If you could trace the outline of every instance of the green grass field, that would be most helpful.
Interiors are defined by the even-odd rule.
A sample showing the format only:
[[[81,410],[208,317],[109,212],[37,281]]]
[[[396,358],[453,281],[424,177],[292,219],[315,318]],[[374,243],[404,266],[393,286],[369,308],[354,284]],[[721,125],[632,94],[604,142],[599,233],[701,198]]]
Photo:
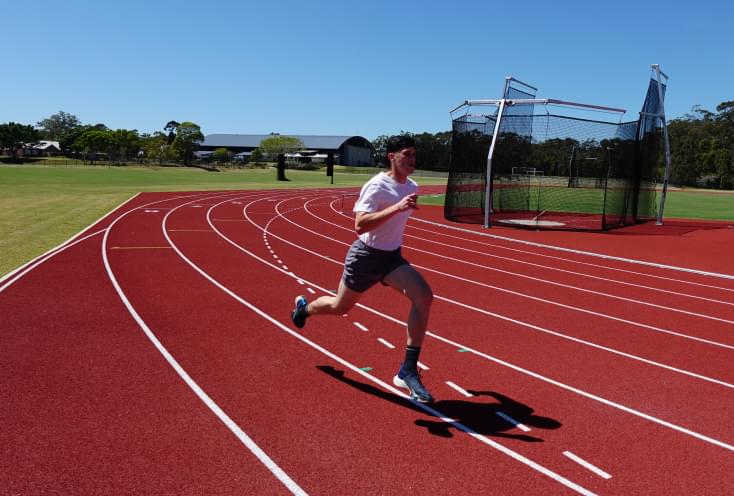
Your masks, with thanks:
[[[323,171],[287,171],[288,182],[277,182],[275,169],[229,170],[215,173],[191,168],[112,167],[86,167],[0,166],[0,276],[10,271],[69,238],[139,192],[154,191],[185,191],[332,187],[330,180]],[[686,218],[734,220],[734,193],[669,190],[665,211],[666,218]],[[340,173],[337,166],[333,187],[358,187],[366,181],[370,174]],[[443,205],[443,196],[426,195],[420,198],[420,203]],[[419,184],[445,184],[445,178],[417,177]]]
[[[714,191],[692,190],[669,189],[664,210],[665,218],[696,219],[734,221],[734,191]],[[548,200],[551,195],[546,195],[544,199],[543,208],[556,211],[567,211],[568,209],[562,195],[556,195],[552,202]],[[586,206],[601,204],[602,199],[598,192],[593,189],[583,192],[587,196],[581,200]],[[443,205],[444,201],[444,195],[433,195],[429,197],[422,197],[421,202],[426,204]],[[572,211],[597,211],[599,210],[588,210],[582,206]],[[536,208],[537,198],[533,198],[532,208]],[[658,191],[658,202],[660,195]],[[569,190],[575,192],[579,190]]]
[[[184,168],[60,166],[0,166],[0,275],[3,275],[69,238],[139,192],[165,191],[242,190],[251,189],[294,188],[359,187],[369,178],[369,174],[340,173],[340,166],[335,167],[334,185],[324,171],[286,171],[289,182],[277,182],[275,169],[245,169],[210,172],[194,168]],[[420,178],[421,184],[443,184],[446,180],[437,178]]]

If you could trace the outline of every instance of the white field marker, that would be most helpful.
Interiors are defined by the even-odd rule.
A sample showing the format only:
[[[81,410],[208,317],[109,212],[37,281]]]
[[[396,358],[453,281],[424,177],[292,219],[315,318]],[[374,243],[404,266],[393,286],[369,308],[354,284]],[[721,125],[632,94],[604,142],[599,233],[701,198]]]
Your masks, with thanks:
[[[518,428],[524,432],[528,432],[532,430],[508,415],[500,411],[496,411],[496,415],[500,417],[507,422]]]
[[[377,340],[381,343],[387,347],[391,349],[395,349],[395,346],[386,340],[382,338],[378,338]]]
[[[354,322],[353,324],[358,328],[363,331],[366,332],[369,330],[364,326],[358,322]]]
[[[285,271],[289,270],[287,266],[284,265],[282,266],[283,270],[287,270]]]
[[[453,389],[457,391],[461,394],[467,397],[472,397],[475,395],[473,395],[464,389],[454,383],[450,381],[446,381],[446,384]]]
[[[418,368],[421,368],[423,370],[429,370],[429,367],[422,363],[423,362],[418,361],[417,364]]]
[[[590,463],[582,459],[569,451],[564,451],[563,454],[567,457],[591,471],[601,477],[605,479],[610,479],[612,476],[606,472],[597,467]]]
[[[305,285],[304,281],[300,279],[297,279],[297,282],[302,285]]]
[[[315,290],[311,289],[313,288],[308,287],[307,290],[309,293],[314,294],[316,293]]]

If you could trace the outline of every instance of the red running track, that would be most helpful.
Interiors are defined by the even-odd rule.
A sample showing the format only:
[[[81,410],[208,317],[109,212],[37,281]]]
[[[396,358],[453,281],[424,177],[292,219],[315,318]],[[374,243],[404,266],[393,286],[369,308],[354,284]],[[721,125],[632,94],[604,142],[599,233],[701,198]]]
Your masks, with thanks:
[[[438,400],[430,407],[414,404],[390,385],[402,355],[408,304],[387,287],[375,287],[348,316],[311,319],[304,330],[293,329],[288,316],[296,293],[313,298],[336,288],[347,245],[355,238],[342,190],[140,194],[66,244],[0,280],[0,313],[3,317],[0,352],[1,494],[395,494],[407,491],[434,494],[728,494],[734,485],[734,431],[730,419],[734,404],[734,285],[732,261],[719,255],[734,233],[725,224],[645,226],[605,234],[549,233],[445,224],[439,208],[421,207],[406,230],[404,255],[425,274],[436,295],[422,360],[425,381]]]

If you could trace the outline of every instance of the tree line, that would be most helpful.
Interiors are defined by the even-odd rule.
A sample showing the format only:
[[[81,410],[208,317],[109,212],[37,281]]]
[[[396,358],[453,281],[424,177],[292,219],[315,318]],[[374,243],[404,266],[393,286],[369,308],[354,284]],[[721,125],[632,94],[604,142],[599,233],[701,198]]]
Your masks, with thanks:
[[[103,124],[83,124],[75,115],[62,111],[40,121],[34,126],[11,122],[0,125],[0,148],[5,154],[21,160],[28,148],[42,140],[59,142],[61,154],[90,161],[102,160],[121,163],[145,159],[162,163],[166,161],[180,161],[186,164],[192,163],[197,145],[205,139],[199,125],[189,121],[179,122],[171,120],[159,131],[141,134],[135,129],[111,129]]]
[[[671,158],[670,183],[675,185],[725,189],[734,189],[734,100],[720,103],[714,113],[696,105],[690,113],[668,122]],[[603,163],[604,157],[601,153],[612,145],[616,145],[617,153],[625,148],[613,143],[573,143],[569,140],[553,139],[534,145],[531,155],[524,155],[524,161],[547,168],[546,173],[550,175],[567,173],[570,153],[574,149],[586,158],[594,158],[598,155],[598,165]],[[413,133],[402,131],[401,134],[413,136],[417,145],[417,167],[430,170],[449,171],[451,159],[452,133],[448,131],[436,133]],[[375,163],[383,163],[388,136],[382,135],[372,141]],[[662,182],[665,166],[664,152],[661,147],[654,175],[658,182]],[[628,161],[634,158],[625,150],[626,157],[615,157],[615,161]],[[471,160],[481,162],[485,157],[475,157]],[[529,164],[517,162],[520,167]]]
[[[670,139],[671,157],[671,184],[710,187],[722,189],[732,189],[734,185],[734,101],[727,101],[718,105],[714,113],[697,106],[690,113],[669,122],[668,130]]]
[[[198,124],[188,121],[170,121],[159,131],[141,134],[137,130],[111,129],[103,124],[83,124],[72,114],[61,111],[38,122],[35,126],[11,122],[0,124],[0,146],[7,155],[22,155],[24,146],[41,140],[58,141],[63,154],[91,160],[102,158],[109,161],[123,162],[143,158],[147,161],[178,161],[189,165],[194,159],[194,152],[204,137]],[[668,123],[671,155],[671,184],[683,186],[697,186],[730,189],[734,186],[734,100],[720,103],[714,113],[696,105],[691,112]],[[417,145],[417,166],[422,169],[445,171],[450,170],[452,137],[452,131],[413,133],[402,130],[401,134],[413,136]],[[255,152],[255,159],[281,152],[285,144],[279,142],[290,137],[274,135],[272,148],[268,142]],[[384,164],[387,135],[381,135],[371,142],[375,164]],[[660,153],[657,174],[658,181],[663,180],[664,156]],[[219,150],[216,159],[221,161],[229,156],[226,150]],[[300,143],[287,143],[287,150],[297,148]]]

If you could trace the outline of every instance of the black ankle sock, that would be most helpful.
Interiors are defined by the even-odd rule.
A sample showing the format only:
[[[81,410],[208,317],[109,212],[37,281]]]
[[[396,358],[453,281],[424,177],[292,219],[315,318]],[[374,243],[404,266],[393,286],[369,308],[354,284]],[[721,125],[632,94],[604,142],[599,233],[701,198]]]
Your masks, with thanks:
[[[421,348],[422,347],[406,346],[405,354],[405,358],[402,367],[406,370],[413,371],[417,371],[417,364]]]

